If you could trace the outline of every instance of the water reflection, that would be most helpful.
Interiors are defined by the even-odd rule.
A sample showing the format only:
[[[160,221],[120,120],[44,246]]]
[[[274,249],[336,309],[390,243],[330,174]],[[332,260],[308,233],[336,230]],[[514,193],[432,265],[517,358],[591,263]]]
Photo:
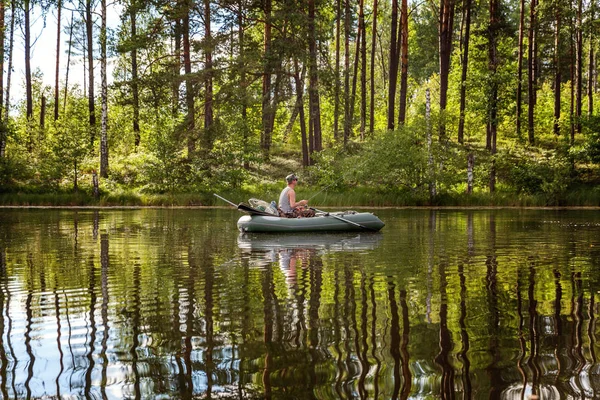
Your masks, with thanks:
[[[81,398],[362,398],[501,398],[512,399],[573,397],[597,398],[600,388],[597,342],[597,323],[600,257],[600,216],[589,212],[459,211],[382,211],[387,230],[378,234],[261,235],[239,236],[235,229],[236,213],[225,211],[145,210],[122,212],[89,211],[0,211],[0,393],[2,398],[76,397]]]

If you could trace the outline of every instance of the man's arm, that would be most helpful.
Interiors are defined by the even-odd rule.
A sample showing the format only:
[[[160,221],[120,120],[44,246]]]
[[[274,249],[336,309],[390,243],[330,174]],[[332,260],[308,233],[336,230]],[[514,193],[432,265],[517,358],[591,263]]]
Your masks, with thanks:
[[[307,200],[301,200],[298,202],[296,202],[295,193],[295,192],[292,188],[288,193],[289,198],[291,207],[294,208],[301,206],[305,206],[309,203],[308,202]]]

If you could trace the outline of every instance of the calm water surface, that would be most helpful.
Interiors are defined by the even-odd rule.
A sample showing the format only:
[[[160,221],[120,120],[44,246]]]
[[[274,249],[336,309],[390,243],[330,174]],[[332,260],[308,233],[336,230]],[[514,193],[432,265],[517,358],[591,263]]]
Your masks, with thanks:
[[[221,210],[138,210],[132,211],[0,210],[0,399],[40,398],[272,398],[277,399],[404,398],[494,398],[521,399],[537,393],[544,398],[590,398],[600,396],[600,330],[596,321],[600,310],[600,211],[475,210],[471,211],[385,210],[377,212],[387,225],[380,234],[239,235],[235,225],[239,212]]]

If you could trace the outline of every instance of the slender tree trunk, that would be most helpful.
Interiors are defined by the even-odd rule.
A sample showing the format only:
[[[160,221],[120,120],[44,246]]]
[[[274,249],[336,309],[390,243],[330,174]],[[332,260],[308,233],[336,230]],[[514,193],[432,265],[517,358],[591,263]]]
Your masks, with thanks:
[[[95,127],[96,123],[95,108],[94,79],[93,45],[93,31],[92,8],[92,0],[86,0],[86,8],[85,6],[86,14],[85,23],[86,27],[87,47],[88,75],[88,99],[89,121],[91,136],[91,143],[93,143],[95,139]]]
[[[439,136],[440,140],[445,137],[445,112],[447,104],[448,79],[449,77],[451,50],[453,28],[454,8],[454,0],[440,0],[439,43],[439,48],[440,84],[440,113],[441,115],[439,131]]]
[[[363,141],[365,137],[367,110],[367,92],[366,81],[367,69],[366,46],[366,35],[364,11],[364,0],[360,0],[359,19],[359,23],[362,27],[361,29],[362,33],[361,40],[361,103],[360,126],[360,132],[361,138]]]
[[[302,158],[304,167],[310,165],[309,148],[308,149],[306,126],[304,108],[304,103],[303,94],[304,90],[305,68],[303,68],[301,74],[299,70],[298,60],[294,58],[294,77],[297,102],[297,106],[299,111],[300,121],[301,136],[302,148]]]
[[[496,175],[495,158],[496,150],[497,128],[498,123],[497,118],[498,86],[496,73],[498,64],[497,51],[498,9],[498,0],[489,0],[489,11],[490,19],[488,51],[489,61],[489,73],[491,77],[490,99],[488,119],[488,134],[489,150],[492,157],[492,163],[490,171],[490,181],[489,183],[490,193],[495,193]]]
[[[335,76],[334,109],[334,137],[337,141],[339,138],[339,122],[340,100],[340,91],[341,87],[340,76],[340,42],[341,36],[340,32],[341,26],[341,0],[336,0],[336,26],[335,59]]]
[[[25,59],[26,97],[26,114],[28,121],[33,115],[33,105],[32,86],[32,82],[30,58],[31,45],[30,22],[30,0],[24,0],[23,7],[24,5],[24,21],[25,39],[24,37],[25,47],[24,51]]]
[[[190,18],[189,14],[191,11],[188,5],[182,20],[183,48],[183,57],[185,77],[186,99],[186,105],[187,111],[185,119],[185,126],[187,130],[187,139],[188,161],[191,161],[195,152],[196,141],[195,112],[195,98],[191,73],[190,32]]]
[[[535,46],[536,34],[536,16],[537,0],[531,0],[530,5],[530,21],[529,32],[528,55],[528,132],[528,141],[531,146],[535,143],[534,123],[535,109],[535,98],[536,84],[535,80],[536,56],[535,52],[536,44]]]
[[[0,1],[0,158],[4,157],[4,153],[6,138],[6,130],[4,124],[2,121],[3,115],[2,108],[4,104],[3,98],[4,92],[3,82],[4,80],[4,71],[5,49],[6,28],[5,21],[5,6],[4,1]]]
[[[404,124],[406,118],[407,96],[408,66],[408,11],[407,0],[401,0],[401,16],[400,21],[401,31],[400,35],[401,45],[401,64],[400,68],[401,72],[400,83],[400,91],[399,110],[398,121],[399,125]]]
[[[344,106],[345,110],[344,117],[344,145],[346,145],[351,134],[352,124],[350,112],[350,39],[351,19],[350,4],[350,0],[345,0],[344,27],[344,38],[345,42],[344,53]]]
[[[205,150],[209,151],[212,146],[212,133],[209,131],[213,123],[213,80],[212,76],[213,72],[212,57],[212,48],[211,15],[210,0],[204,0],[204,17],[205,35],[204,39],[205,43],[205,47],[204,51],[205,55],[205,79],[204,124],[205,136],[209,136],[206,142],[210,147]]]
[[[428,157],[428,182],[430,198],[430,202],[432,203],[436,195],[435,169],[432,146],[432,134],[431,111],[430,90],[428,87],[426,90],[426,112],[425,110],[426,128],[427,151]]]
[[[43,132],[45,128],[45,124],[46,104],[46,99],[45,95],[42,95],[41,97],[40,116],[40,128],[42,131]]]
[[[555,70],[554,89],[554,126],[553,130],[556,135],[560,134],[561,101],[561,77],[560,54],[560,40],[561,18],[561,5],[560,1],[556,1],[555,6],[555,32],[554,65]]]
[[[239,4],[238,21],[239,63],[240,75],[241,105],[241,112],[243,127],[243,163],[244,169],[248,170],[250,166],[248,158],[249,148],[249,135],[248,128],[247,107],[248,109],[247,88],[246,75],[244,38],[245,34],[244,15],[244,4],[241,0]]]
[[[575,131],[575,82],[576,78],[575,67],[575,33],[573,28],[574,24],[573,17],[571,17],[570,32],[570,98],[570,129],[571,127],[570,137],[571,145],[575,144],[574,143]]]
[[[358,75],[358,68],[360,60],[360,56],[362,28],[361,24],[359,22],[355,45],[355,54],[353,70],[352,91],[350,103],[350,119],[353,123],[354,119],[354,114],[356,94],[357,89]]]
[[[64,99],[63,100],[63,110],[66,110],[68,90],[68,85],[70,66],[73,35],[74,21],[74,11],[72,11],[70,26],[68,46],[67,55],[67,61],[65,77]]]
[[[398,20],[398,0],[392,0],[391,21],[390,48],[389,54],[390,54],[389,84],[388,97],[388,112],[387,116],[388,122],[388,130],[394,130],[395,108],[395,101],[397,80],[398,68],[396,52],[397,45],[396,41],[398,40],[397,36]]]
[[[182,31],[181,18],[176,16],[174,27],[174,54],[173,73],[172,96],[172,115],[176,117],[179,112],[179,103],[180,81],[180,76],[182,55],[181,51],[182,45]]]
[[[576,133],[581,133],[582,127],[581,121],[582,113],[582,88],[583,74],[582,70],[583,52],[583,45],[582,8],[582,0],[577,0],[577,12],[576,35],[576,110],[575,108],[576,116]]]
[[[59,77],[60,55],[61,29],[61,20],[62,4],[61,0],[57,0],[57,33],[56,52],[55,75],[54,100],[54,121],[58,120],[59,116],[59,103],[60,105],[59,96]]]
[[[262,121],[263,129],[261,137],[261,147],[264,153],[267,158],[269,153],[271,144],[271,128],[270,124],[271,118],[271,76],[272,72],[271,35],[272,25],[271,20],[272,0],[264,0],[264,7],[265,20],[264,33],[264,66],[262,86]]]
[[[519,40],[517,74],[517,81],[516,104],[516,129],[517,137],[521,139],[522,99],[522,94],[523,90],[522,85],[523,63],[524,41],[525,17],[525,0],[520,0],[520,11],[519,34]]]
[[[133,106],[133,120],[134,144],[136,148],[139,146],[141,138],[140,136],[139,113],[139,98],[138,75],[137,44],[138,39],[137,36],[137,8],[138,6],[137,1],[133,0],[130,4],[129,12],[130,16],[131,39],[133,43],[131,51],[131,60],[132,76],[131,83]]]
[[[15,11],[15,0],[11,0],[11,18],[10,25],[9,48],[8,61],[7,76],[6,91],[4,111],[4,118],[8,120],[10,105],[10,98],[11,80],[13,63],[14,35]],[[4,156],[4,149],[0,144],[0,156]],[[6,144],[4,141],[4,145]]]
[[[101,126],[100,149],[100,176],[104,178],[108,177],[109,160],[108,159],[109,152],[108,145],[108,102],[107,79],[107,19],[106,0],[101,0],[101,26],[100,39],[101,61]]]
[[[316,28],[315,19],[315,0],[308,0],[308,21],[309,43],[309,95],[310,111],[309,122],[313,127],[314,149],[317,153],[322,150],[321,117],[320,114],[320,102],[318,86],[317,52]]]
[[[373,135],[374,129],[375,99],[375,66],[376,50],[377,28],[378,0],[373,0],[373,16],[372,37],[371,48],[370,71],[370,98],[369,129],[369,133]]]
[[[594,83],[593,79],[594,63],[594,35],[595,31],[594,26],[595,21],[594,20],[595,16],[594,1],[591,1],[590,6],[590,20],[593,21],[590,25],[589,53],[588,78],[588,85],[587,89],[588,101],[588,116],[591,117],[593,116],[593,89]]]
[[[461,76],[460,99],[459,123],[458,132],[458,142],[462,144],[464,143],[464,130],[465,120],[466,98],[466,84],[468,68],[470,31],[471,11],[471,0],[464,0],[464,15],[463,20],[465,31],[463,39],[462,56],[462,69]],[[519,78],[517,97],[519,94],[521,84]],[[521,49],[522,51],[522,43],[520,44],[519,57],[522,58]],[[522,30],[520,30],[520,39],[522,42]],[[519,100],[517,100],[517,107],[519,110]],[[525,0],[521,0],[522,4]],[[519,68],[519,75],[520,73],[520,66]]]

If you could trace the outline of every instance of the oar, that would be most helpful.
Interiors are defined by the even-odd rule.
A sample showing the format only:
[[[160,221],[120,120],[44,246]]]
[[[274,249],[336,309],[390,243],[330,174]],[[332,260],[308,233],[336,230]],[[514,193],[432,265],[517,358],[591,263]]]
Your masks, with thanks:
[[[220,196],[215,193],[213,193],[214,196],[226,202],[234,207],[238,207],[239,206],[234,203]]]
[[[323,213],[327,216],[329,216],[335,218],[339,220],[356,226],[369,231],[377,232],[377,230],[369,227],[341,217],[334,214],[329,214],[331,213],[327,212],[311,207],[311,209],[317,212]]]

